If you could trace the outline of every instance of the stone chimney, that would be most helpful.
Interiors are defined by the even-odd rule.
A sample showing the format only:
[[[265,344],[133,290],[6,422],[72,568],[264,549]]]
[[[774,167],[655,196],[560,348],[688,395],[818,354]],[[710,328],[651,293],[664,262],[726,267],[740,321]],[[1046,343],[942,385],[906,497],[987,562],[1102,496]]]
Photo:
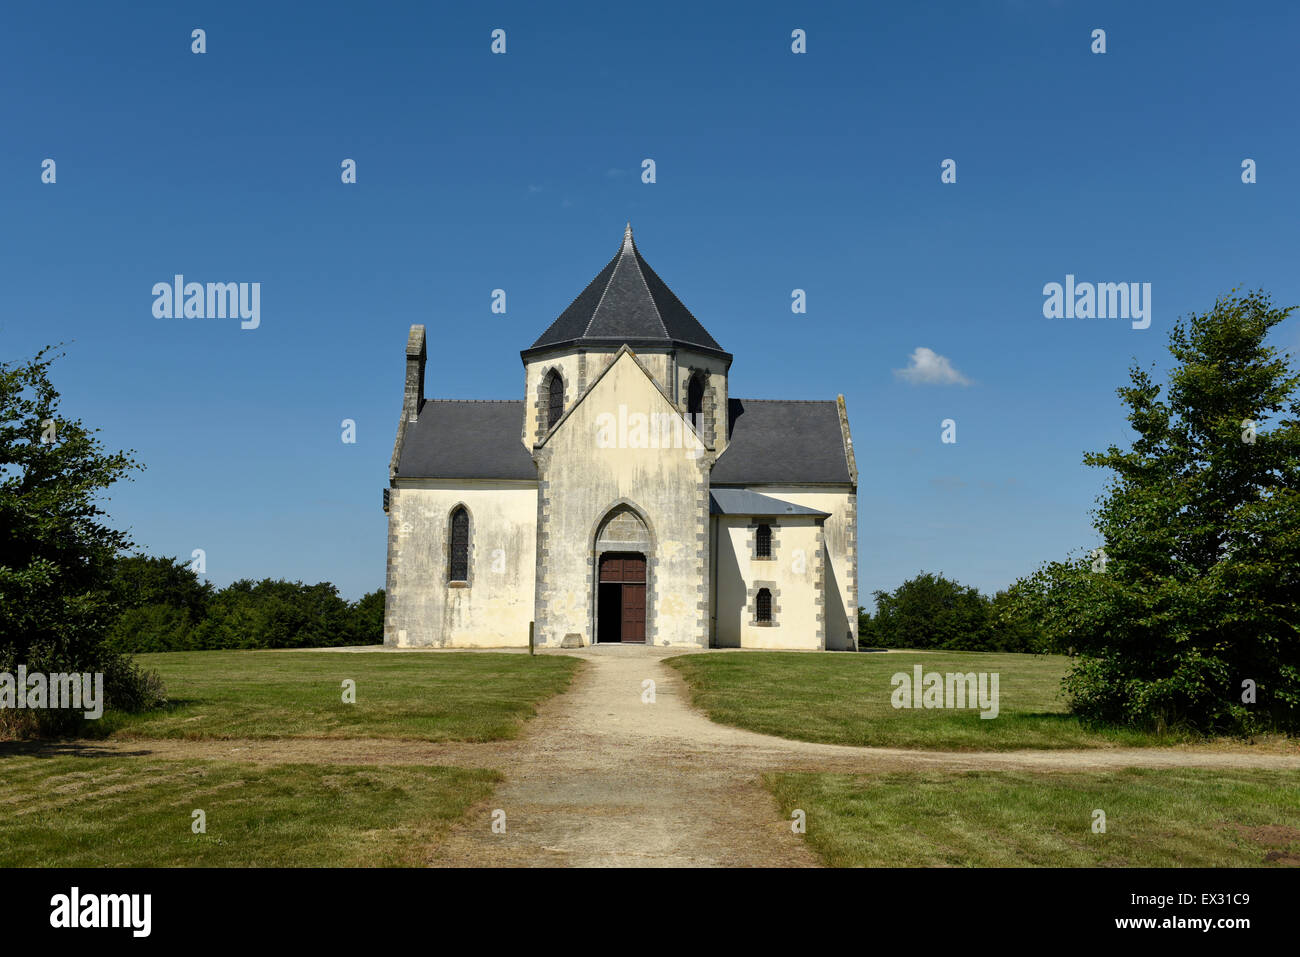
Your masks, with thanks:
[[[417,324],[410,327],[406,349],[406,361],[403,406],[394,448],[390,463],[390,482],[396,477],[407,425],[416,421],[424,396],[424,380],[427,355],[426,348],[425,326]]]
[[[425,365],[427,356],[424,325],[411,325],[406,350],[406,370],[403,409],[403,422],[412,422],[416,420],[424,394]]]

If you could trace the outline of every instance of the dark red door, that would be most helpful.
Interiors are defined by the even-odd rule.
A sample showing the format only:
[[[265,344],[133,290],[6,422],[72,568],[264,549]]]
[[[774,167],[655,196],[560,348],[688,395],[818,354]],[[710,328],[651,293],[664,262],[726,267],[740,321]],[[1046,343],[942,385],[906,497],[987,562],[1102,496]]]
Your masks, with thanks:
[[[624,583],[622,587],[622,617],[621,642],[645,642],[646,608],[646,584]]]
[[[602,634],[600,640],[618,640],[622,642],[644,642],[646,637],[646,561],[644,555],[636,553],[611,553],[601,556],[599,579],[601,586],[599,597],[602,601],[614,601],[617,593],[617,605],[613,608],[607,608],[602,604],[599,620],[604,623],[608,612],[618,628],[618,639]]]

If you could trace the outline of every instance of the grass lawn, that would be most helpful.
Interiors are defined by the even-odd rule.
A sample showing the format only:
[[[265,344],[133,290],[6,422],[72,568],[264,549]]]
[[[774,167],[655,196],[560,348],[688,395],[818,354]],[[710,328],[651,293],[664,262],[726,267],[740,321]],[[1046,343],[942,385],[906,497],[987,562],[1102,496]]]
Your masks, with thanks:
[[[492,771],[439,767],[391,766],[255,765],[230,762],[156,761],[145,758],[20,757],[3,760],[4,787],[0,791],[0,866],[90,867],[245,866],[418,866],[425,863],[428,850],[466,810],[489,795],[499,776]],[[206,812],[206,834],[192,834],[193,810]]]
[[[1046,773],[995,771],[952,773],[912,772],[867,776],[824,774],[773,774],[764,778],[787,819],[796,807],[806,812],[806,839],[811,848],[830,866],[1115,866],[1138,867],[1300,865],[1300,772],[1263,770],[1127,769],[1118,771],[1058,772]],[[1106,812],[1106,833],[1092,833],[1094,809]]]
[[[480,653],[448,654],[401,654],[277,651],[211,651],[138,655],[137,662],[162,674],[171,703],[164,709],[140,715],[108,714],[91,730],[116,737],[185,738],[374,737],[439,741],[488,741],[515,737],[540,701],[565,689],[580,663],[571,657]],[[347,678],[356,682],[356,704],[343,704],[342,682]]]
[[[685,655],[667,660],[688,681],[692,702],[715,721],[763,733],[811,742],[937,750],[1005,750],[1023,748],[1076,748],[1175,744],[1193,737],[1172,732],[1162,735],[1127,729],[1090,729],[1066,713],[1059,686],[1069,660],[1061,656],[966,652],[823,654],[746,651],[739,653]],[[891,706],[892,674],[911,671],[919,663],[926,671],[999,673],[999,717],[982,720],[978,710],[896,709]]]

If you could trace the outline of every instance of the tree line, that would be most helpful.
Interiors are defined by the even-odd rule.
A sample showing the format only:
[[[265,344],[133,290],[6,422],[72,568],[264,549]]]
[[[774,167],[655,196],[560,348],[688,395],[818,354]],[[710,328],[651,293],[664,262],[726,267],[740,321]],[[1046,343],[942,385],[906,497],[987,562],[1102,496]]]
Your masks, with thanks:
[[[859,606],[859,644],[864,647],[933,649],[1030,653],[1050,651],[1046,634],[1031,621],[1021,617],[1009,591],[1001,591],[991,598],[970,587],[938,574],[923,572],[891,591],[873,591],[875,606],[874,614]]]
[[[240,580],[218,590],[179,559],[138,554],[118,557],[113,564],[110,582],[120,612],[107,631],[106,646],[114,651],[131,653],[220,649],[256,649],[324,647],[383,643],[384,594],[381,588],[352,603],[341,597],[332,583],[307,584],[282,580]]]

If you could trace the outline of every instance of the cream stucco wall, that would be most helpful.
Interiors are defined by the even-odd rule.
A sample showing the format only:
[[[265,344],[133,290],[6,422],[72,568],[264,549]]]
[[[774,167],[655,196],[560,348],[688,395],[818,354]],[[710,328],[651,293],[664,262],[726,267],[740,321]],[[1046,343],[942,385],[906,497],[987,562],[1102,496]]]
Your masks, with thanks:
[[[857,567],[853,554],[858,538],[856,531],[856,494],[850,486],[834,487],[803,485],[749,485],[744,487],[756,492],[831,514],[824,522],[826,556],[825,587],[827,593],[825,625],[826,647],[832,650],[846,650],[856,648],[857,630]],[[851,544],[849,530],[853,531]]]
[[[714,519],[717,563],[715,645],[719,647],[778,649],[820,649],[825,646],[818,616],[823,607],[822,571],[824,558],[821,526],[813,517],[799,516],[761,517],[719,516]],[[759,587],[768,587],[773,596],[773,624],[757,624],[754,598]],[[773,528],[772,558],[760,559],[754,553],[755,526],[761,522]]]
[[[389,569],[384,644],[403,647],[436,646],[481,647],[527,646],[529,623],[533,617],[537,488],[530,483],[497,481],[400,480],[389,496]],[[458,504],[469,511],[471,539],[468,586],[448,584],[450,514]]]
[[[647,433],[637,432],[637,416],[680,416],[630,352],[623,352],[535,453],[539,471],[537,614],[539,644],[558,645],[568,633],[580,635],[584,643],[591,643],[595,626],[595,567],[592,543],[598,523],[619,503],[630,504],[645,519],[653,540],[648,560],[647,641],[659,645],[708,645],[708,471],[712,456],[685,440],[667,448],[644,447]]]

